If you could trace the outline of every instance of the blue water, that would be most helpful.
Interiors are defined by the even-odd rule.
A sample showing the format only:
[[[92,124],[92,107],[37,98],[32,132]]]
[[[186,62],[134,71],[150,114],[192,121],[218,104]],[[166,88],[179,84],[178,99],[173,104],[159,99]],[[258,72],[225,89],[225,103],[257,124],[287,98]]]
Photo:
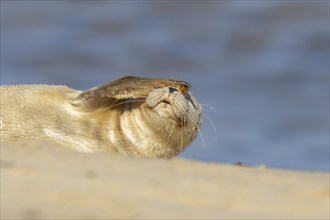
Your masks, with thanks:
[[[329,171],[329,1],[223,1],[197,2],[105,1],[90,2],[86,1],[1,1],[1,84],[22,84],[33,83],[64,84],[77,89],[87,89],[125,75],[133,75],[149,77],[172,77],[182,79],[192,84],[192,91],[200,102],[204,104],[204,122],[200,137],[180,156],[197,160],[228,163],[240,162],[252,165],[265,165],[269,167],[315,171]]]

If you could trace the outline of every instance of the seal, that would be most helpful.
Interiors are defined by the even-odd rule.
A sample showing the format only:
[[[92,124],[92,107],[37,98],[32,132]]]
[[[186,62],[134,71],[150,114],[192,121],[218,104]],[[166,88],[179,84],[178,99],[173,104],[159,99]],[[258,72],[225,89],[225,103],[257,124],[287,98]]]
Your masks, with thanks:
[[[0,136],[2,140],[9,141],[29,139],[42,139],[55,141],[61,144],[83,152],[94,152],[103,151],[135,156],[139,156],[151,158],[172,158],[181,152],[194,141],[200,129],[202,118],[202,108],[195,98],[189,91],[190,85],[184,81],[172,79],[159,79],[127,76],[85,91],[76,90],[65,86],[37,85],[27,85],[1,86],[1,101]]]

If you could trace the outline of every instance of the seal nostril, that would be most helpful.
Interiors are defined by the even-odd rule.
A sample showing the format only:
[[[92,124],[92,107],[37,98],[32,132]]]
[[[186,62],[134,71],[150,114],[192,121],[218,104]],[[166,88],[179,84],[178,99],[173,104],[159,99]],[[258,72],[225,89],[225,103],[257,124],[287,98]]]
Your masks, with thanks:
[[[176,91],[179,91],[175,88],[171,87],[169,87],[169,92],[172,93]]]

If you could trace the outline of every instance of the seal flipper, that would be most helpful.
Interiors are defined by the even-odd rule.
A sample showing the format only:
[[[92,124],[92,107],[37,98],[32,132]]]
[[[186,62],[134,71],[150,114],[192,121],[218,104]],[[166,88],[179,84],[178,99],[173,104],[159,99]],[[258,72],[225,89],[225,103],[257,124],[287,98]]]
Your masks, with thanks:
[[[110,82],[100,86],[92,88],[88,90],[84,91],[76,98],[71,102],[75,106],[80,106],[86,108],[93,108],[98,107],[104,105],[111,105],[115,103],[119,103],[123,100],[132,99],[137,99],[142,100],[147,98],[150,92],[157,88],[159,88],[171,86],[178,89],[183,93],[187,93],[189,89],[190,85],[184,81],[172,79],[150,78],[146,78],[130,76],[126,76]]]
[[[144,78],[131,76],[127,76],[110,82],[100,86],[98,86],[82,92],[79,96],[72,101],[73,106],[80,106],[86,108],[93,108],[98,107],[104,105],[110,105],[120,100],[133,99],[146,99],[149,93],[153,90],[155,86],[159,85],[165,79],[154,79]]]

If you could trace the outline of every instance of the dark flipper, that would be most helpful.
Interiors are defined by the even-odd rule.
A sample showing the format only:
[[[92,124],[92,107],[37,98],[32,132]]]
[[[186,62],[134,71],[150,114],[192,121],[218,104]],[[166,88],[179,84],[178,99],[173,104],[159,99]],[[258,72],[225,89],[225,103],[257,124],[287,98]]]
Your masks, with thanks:
[[[110,105],[116,101],[120,100],[133,99],[146,99],[149,93],[154,89],[168,86],[172,86],[176,88],[184,86],[188,88],[190,85],[182,81],[171,79],[162,79],[146,78],[130,76],[126,76],[97,87],[92,88],[83,92],[74,100],[73,100],[72,104],[76,106],[81,106],[87,108],[94,108],[99,106],[108,104]]]

